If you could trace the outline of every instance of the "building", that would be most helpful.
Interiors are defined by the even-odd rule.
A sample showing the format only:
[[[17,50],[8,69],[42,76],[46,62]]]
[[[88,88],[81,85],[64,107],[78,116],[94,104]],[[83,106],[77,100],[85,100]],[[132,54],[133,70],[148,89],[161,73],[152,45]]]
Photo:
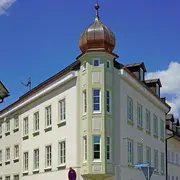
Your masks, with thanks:
[[[0,80],[0,103],[3,103],[4,99],[9,96],[9,93],[7,89]]]
[[[180,166],[180,129],[179,120],[174,118],[175,117],[171,114],[168,114],[166,118],[166,134],[167,138],[169,138],[167,142],[167,157],[168,169],[167,167],[168,173],[168,180],[179,180],[180,178],[180,172],[179,174]]]
[[[37,86],[22,96],[15,102],[0,112],[0,138],[0,180],[20,179],[25,180],[37,179],[49,180],[68,179],[68,173],[70,166],[77,171],[77,179],[87,180],[91,179],[95,180],[99,179],[116,180],[131,180],[142,179],[144,174],[139,170],[135,169],[133,165],[148,162],[155,168],[155,172],[153,176],[154,180],[165,180],[165,116],[169,112],[170,108],[164,99],[160,99],[160,92],[161,84],[159,79],[151,80],[145,80],[145,76],[146,68],[144,63],[139,63],[123,65],[116,60],[119,57],[113,53],[116,41],[115,36],[112,31],[101,22],[99,15],[99,5],[95,4],[96,16],[94,22],[80,35],[79,46],[82,53],[78,56],[76,61],[52,77]]]

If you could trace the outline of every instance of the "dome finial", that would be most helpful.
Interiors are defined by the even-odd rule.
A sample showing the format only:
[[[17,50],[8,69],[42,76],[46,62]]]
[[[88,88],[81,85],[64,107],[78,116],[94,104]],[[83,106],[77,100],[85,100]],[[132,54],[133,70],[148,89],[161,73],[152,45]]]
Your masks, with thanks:
[[[100,7],[98,3],[98,0],[97,1],[95,5],[96,13],[96,17],[99,17],[99,9]]]

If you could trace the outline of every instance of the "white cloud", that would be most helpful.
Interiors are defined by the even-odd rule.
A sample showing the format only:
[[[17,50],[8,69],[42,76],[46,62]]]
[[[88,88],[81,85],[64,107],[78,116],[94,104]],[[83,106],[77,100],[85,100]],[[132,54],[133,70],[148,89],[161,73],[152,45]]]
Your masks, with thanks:
[[[0,15],[6,14],[8,8],[12,7],[10,6],[17,0],[0,0]]]
[[[167,96],[170,97],[167,102],[172,108],[171,113],[173,113],[176,117],[179,116],[180,118],[180,63],[176,62],[171,62],[166,70],[165,70],[154,72],[147,73],[146,79],[153,79],[160,78],[163,87],[161,89],[161,93],[165,95],[169,95]]]

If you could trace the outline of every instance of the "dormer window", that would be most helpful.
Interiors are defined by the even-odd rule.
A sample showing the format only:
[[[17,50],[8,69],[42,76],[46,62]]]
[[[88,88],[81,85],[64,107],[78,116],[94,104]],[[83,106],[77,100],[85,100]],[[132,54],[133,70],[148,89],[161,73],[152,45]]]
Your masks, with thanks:
[[[160,96],[160,88],[158,84],[156,84],[156,95]]]
[[[144,81],[144,72],[142,68],[140,68],[140,80],[143,81]]]

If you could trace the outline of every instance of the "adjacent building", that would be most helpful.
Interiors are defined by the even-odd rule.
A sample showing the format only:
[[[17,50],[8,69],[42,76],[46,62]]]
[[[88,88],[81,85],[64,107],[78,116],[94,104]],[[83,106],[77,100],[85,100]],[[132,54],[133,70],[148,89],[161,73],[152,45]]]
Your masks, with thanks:
[[[174,118],[175,117],[171,114],[168,114],[166,118],[166,137],[169,138],[167,142],[167,168],[168,180],[179,180],[180,178],[180,172],[179,174],[180,168],[180,129],[179,120]]]
[[[113,180],[132,180],[143,179],[143,173],[139,170],[134,168],[134,165],[149,162],[155,169],[153,180],[164,180],[166,171],[165,166],[165,130],[166,114],[170,111],[170,107],[160,95],[161,84],[159,79],[149,80],[145,79],[146,68],[143,62],[132,64],[123,65],[117,61],[118,56],[113,51],[115,47],[116,41],[114,33],[101,22],[99,15],[99,5],[95,4],[96,16],[94,22],[80,35],[79,46],[82,53],[78,56],[76,61],[52,77],[43,82],[22,96],[15,102],[1,111],[0,112],[0,180],[13,180],[50,179],[57,180],[61,179],[68,180],[68,172],[70,167],[74,169],[77,173],[77,179],[92,180],[102,179]]]

